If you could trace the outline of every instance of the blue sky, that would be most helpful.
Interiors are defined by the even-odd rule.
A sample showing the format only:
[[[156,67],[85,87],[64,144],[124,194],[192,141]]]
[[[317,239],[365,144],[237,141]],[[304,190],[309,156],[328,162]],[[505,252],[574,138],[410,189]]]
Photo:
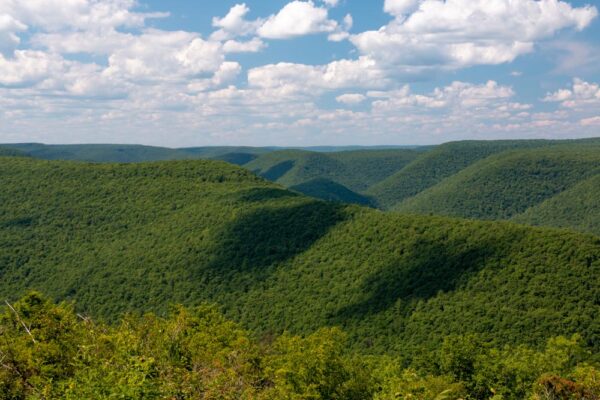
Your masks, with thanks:
[[[464,139],[571,138],[600,136],[600,26],[597,2],[546,0],[392,0],[370,1],[348,0],[197,1],[119,0],[0,0],[0,142],[91,143],[137,143],[178,147],[204,145],[330,145],[429,144]]]

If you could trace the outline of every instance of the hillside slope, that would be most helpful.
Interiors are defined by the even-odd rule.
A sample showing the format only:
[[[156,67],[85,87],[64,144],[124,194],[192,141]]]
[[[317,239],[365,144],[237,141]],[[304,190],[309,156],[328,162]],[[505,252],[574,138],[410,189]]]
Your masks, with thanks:
[[[26,156],[26,154],[18,150],[10,148],[0,146],[0,157],[21,157]]]
[[[369,197],[362,194],[366,189],[405,167],[420,154],[422,150],[410,149],[383,149],[379,150],[361,150],[323,153],[301,150],[284,150],[261,155],[243,166],[269,180],[301,192],[307,195],[327,200],[334,199],[343,202],[361,204],[371,204]]]
[[[358,193],[354,192],[342,185],[329,179],[320,178],[316,178],[288,188],[291,190],[296,191],[308,196],[328,201],[369,206],[373,205],[371,199]]]
[[[593,233],[600,236],[600,173],[551,198],[536,206],[530,208],[523,213],[511,218],[516,222],[542,226],[552,226],[570,228],[580,231]]]
[[[36,158],[51,160],[72,160],[96,162],[140,162],[150,160],[170,160],[186,158],[185,154],[181,153],[174,149],[158,147],[135,145],[95,144],[91,145],[49,145],[34,143],[26,143],[22,144],[18,144],[4,145],[22,152]]]
[[[49,145],[36,143],[23,143],[21,144],[7,144],[2,147],[20,152],[36,158],[50,160],[63,160],[97,162],[120,162],[124,163],[192,159],[220,159],[239,165],[249,162],[259,154],[272,151],[272,148],[228,147],[198,147],[174,149],[172,148],[138,145],[102,144]]]
[[[169,303],[197,304],[206,300],[221,304],[226,314],[259,334],[287,330],[297,333],[311,332],[323,326],[342,326],[349,333],[353,346],[366,352],[401,353],[407,360],[424,349],[436,349],[446,335],[476,333],[495,343],[542,345],[548,337],[579,332],[595,351],[600,350],[600,301],[600,238],[568,231],[527,227],[509,223],[465,221],[441,217],[409,216],[319,201],[292,193],[229,164],[211,161],[193,161],[119,165],[89,164],[6,158],[0,165],[0,297],[11,299],[34,287],[58,299],[76,299],[81,310],[114,321],[125,311],[165,311]]]
[[[395,174],[371,187],[365,194],[375,199],[378,206],[383,209],[392,209],[403,201],[439,183],[478,161],[486,158],[492,155],[515,149],[534,149],[540,147],[551,146],[569,143],[569,141],[523,140],[514,140],[512,141],[468,141],[452,142],[440,145],[420,155],[417,159]],[[590,143],[600,143],[600,140],[586,140],[573,141],[571,142]]]
[[[600,173],[600,145],[566,145],[528,150],[520,150],[502,153],[482,160],[465,169],[457,174],[405,201],[394,209],[402,212],[432,214],[483,219],[508,219],[568,189],[583,180]]]

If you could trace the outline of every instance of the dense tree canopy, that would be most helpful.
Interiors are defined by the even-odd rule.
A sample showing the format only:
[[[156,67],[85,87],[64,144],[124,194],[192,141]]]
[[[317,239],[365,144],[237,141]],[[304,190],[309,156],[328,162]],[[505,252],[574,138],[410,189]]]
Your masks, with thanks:
[[[515,222],[531,224],[532,225],[565,227],[585,232],[590,232],[600,236],[600,173],[590,178],[582,181],[574,186],[543,202],[536,206],[530,208],[523,213],[512,218]]]
[[[345,334],[339,328],[324,328],[304,337],[288,335],[257,341],[238,325],[224,318],[215,307],[204,305],[191,308],[173,307],[165,318],[149,314],[142,316],[125,316],[114,325],[105,325],[73,311],[73,306],[66,303],[55,305],[37,293],[29,293],[18,301],[0,308],[0,399],[203,399],[310,400],[475,399],[596,399],[600,394],[600,369],[584,360],[588,357],[577,336],[551,338],[543,349],[534,350],[525,346],[494,348],[481,342],[477,337],[464,336],[447,338],[439,350],[417,368],[404,368],[398,359],[385,356],[365,356],[347,351]]]
[[[402,212],[414,212],[484,219],[509,219],[567,190],[582,181],[600,173],[600,145],[564,145],[531,150],[520,150],[498,154],[478,162],[439,184],[401,203],[396,209]]]
[[[516,140],[514,141],[462,141],[443,144],[423,153],[411,163],[386,179],[368,189],[367,194],[375,198],[380,208],[389,209],[450,177],[476,162],[492,155],[515,149],[528,149],[560,143],[537,140]]]
[[[97,162],[133,162],[193,159],[216,159],[242,166],[264,178],[311,197],[337,202],[364,205],[385,210],[394,209],[402,212],[432,214],[485,219],[511,219],[518,222],[545,226],[566,227],[585,232],[597,233],[595,213],[594,181],[590,181],[583,194],[580,190],[569,194],[570,188],[580,181],[595,176],[600,166],[596,154],[600,152],[600,139],[582,139],[578,140],[543,140],[465,141],[412,148],[343,148],[329,147],[285,150],[273,147],[201,147],[174,149],[132,145],[71,145],[13,144],[0,146],[0,156],[27,156],[52,160],[75,160]],[[585,199],[586,205],[578,205],[578,198]]]
[[[207,300],[221,305],[225,314],[256,334],[290,332],[303,335],[325,326],[341,326],[348,333],[350,346],[364,353],[402,355],[408,364],[420,352],[436,350],[446,335],[477,334],[495,345],[516,344],[542,346],[550,336],[580,334],[584,345],[596,351],[600,348],[599,294],[600,282],[600,238],[567,231],[526,227],[508,223],[467,221],[440,217],[402,215],[314,200],[283,189],[231,164],[211,161],[189,161],[116,165],[52,162],[21,158],[4,158],[0,164],[0,178],[3,188],[0,194],[0,295],[11,300],[30,289],[39,289],[55,299],[76,299],[78,310],[114,322],[125,312],[166,312],[169,302],[192,306]]]
[[[354,191],[361,191],[401,169],[417,157],[420,152],[416,150],[404,149],[395,149],[391,150],[368,150],[348,151],[329,153],[320,153],[302,150],[285,150],[264,154],[244,166],[268,179],[289,187],[303,183],[316,178],[332,180]]]

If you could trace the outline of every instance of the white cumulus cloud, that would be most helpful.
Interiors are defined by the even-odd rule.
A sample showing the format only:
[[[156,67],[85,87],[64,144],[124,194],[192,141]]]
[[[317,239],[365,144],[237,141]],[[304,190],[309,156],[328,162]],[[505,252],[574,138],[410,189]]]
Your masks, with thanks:
[[[340,26],[336,21],[329,19],[327,8],[319,7],[315,5],[312,1],[304,1],[294,0],[286,5],[276,14],[269,16],[258,30],[258,33],[261,37],[271,39],[285,39],[300,36],[318,33],[334,33],[340,30]]]
[[[0,5],[0,14],[9,15],[27,26],[33,26],[48,31],[58,31],[71,28],[82,30],[105,29],[119,27],[136,27],[143,26],[147,18],[162,18],[168,16],[168,13],[144,13],[132,11],[138,3],[134,0],[11,0],[1,0]]]
[[[20,39],[17,33],[27,30],[27,26],[10,15],[0,13],[0,52],[9,50],[13,48],[20,43]]]
[[[404,67],[431,67],[460,68],[475,65],[509,63],[519,56],[531,52],[537,42],[551,37],[558,31],[568,28],[581,30],[588,26],[599,12],[593,6],[574,7],[564,1],[554,0],[446,0],[387,0],[383,8],[396,18],[378,31],[368,31],[352,36],[351,40],[361,53],[370,56],[379,62]]]
[[[239,36],[254,35],[262,22],[261,20],[251,21],[245,19],[245,16],[250,12],[250,8],[244,3],[242,4],[237,4],[231,8],[227,15],[223,18],[215,17],[213,19],[213,26],[221,29],[212,34],[212,38],[216,40],[225,40],[232,39]]]
[[[337,7],[339,5],[340,1],[341,0],[322,0],[322,1],[326,6],[331,7]]]
[[[265,88],[284,87],[297,91],[327,90],[356,87],[375,88],[385,86],[388,82],[385,72],[379,69],[374,61],[366,57],[362,57],[357,60],[338,60],[325,65],[316,66],[290,63],[281,63],[268,65],[251,69],[248,74],[249,86]]]
[[[243,142],[279,144],[326,142],[389,142],[424,143],[469,137],[498,137],[546,135],[551,126],[563,137],[597,134],[600,86],[577,78],[569,86],[547,94],[544,113],[529,104],[520,103],[513,87],[492,80],[481,82],[453,82],[429,91],[414,90],[406,84],[414,75],[428,80],[442,72],[476,65],[509,62],[547,40],[561,40],[557,35],[562,29],[579,30],[588,26],[598,13],[595,7],[576,6],[557,0],[385,0],[382,8],[394,19],[380,29],[351,35],[353,20],[350,14],[341,20],[331,17],[341,0],[288,0],[282,8],[271,15],[252,17],[250,7],[244,3],[233,5],[226,14],[212,19],[213,34],[205,35],[191,31],[151,28],[148,19],[166,17],[167,13],[147,13],[143,1],[121,0],[0,0],[0,138],[4,141],[126,141],[181,146],[202,143]],[[267,65],[258,64],[249,69],[234,59],[236,53],[254,53],[265,49],[272,40],[281,40],[319,33],[331,41],[351,40],[353,56],[336,56],[317,65],[277,61],[274,47]],[[590,49],[576,53],[591,64],[592,45]],[[324,95],[337,101],[325,108],[320,107]],[[502,79],[510,79],[507,68]]]
[[[359,104],[363,102],[368,98],[362,94],[350,93],[348,94],[344,94],[337,97],[336,96],[336,101],[343,104],[350,105],[355,105]]]
[[[595,107],[600,106],[600,86],[596,83],[590,83],[578,78],[575,78],[571,87],[567,89],[560,89],[552,93],[548,93],[543,100],[547,102],[559,102],[563,107],[572,108],[576,108]]]
[[[421,0],[385,0],[384,5],[384,11],[388,13],[396,16],[400,16],[405,15],[411,13],[417,9]]]
[[[260,39],[256,37],[248,41],[242,41],[230,40],[226,41],[223,45],[223,49],[225,53],[251,53],[258,52],[265,48],[266,44]]]

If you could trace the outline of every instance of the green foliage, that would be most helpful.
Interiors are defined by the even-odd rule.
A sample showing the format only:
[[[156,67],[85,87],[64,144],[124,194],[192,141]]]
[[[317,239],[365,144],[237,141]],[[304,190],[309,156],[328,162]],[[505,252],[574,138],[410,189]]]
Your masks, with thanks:
[[[531,392],[532,384],[537,378],[546,374],[553,374],[557,376],[568,373],[586,356],[580,342],[580,337],[576,335],[569,339],[562,337],[551,338],[542,352],[523,345],[507,345],[501,348],[493,348],[475,336],[446,338],[439,352],[439,364],[440,372],[447,374],[456,380],[463,382],[471,396],[482,399],[487,399],[493,395],[497,398],[508,399],[524,399]]]
[[[541,347],[549,337],[581,332],[585,345],[596,351],[600,348],[599,297],[600,287],[600,239],[572,232],[526,227],[508,223],[466,221],[440,217],[408,216],[318,201],[285,190],[230,164],[211,161],[192,161],[115,165],[54,162],[6,157],[0,165],[0,296],[11,299],[33,288],[49,294],[53,299],[77,299],[77,310],[114,322],[122,313],[153,311],[163,316],[171,302],[192,306],[205,301],[221,304],[226,315],[257,334],[289,332],[304,335],[325,326],[342,326],[348,334],[348,346],[363,352],[401,354],[406,362],[438,348],[444,336],[478,334],[495,345],[524,344]]]
[[[354,400],[370,398],[374,389],[374,384],[365,364],[359,359],[346,356],[345,335],[338,329],[321,329],[305,338],[297,337],[285,334],[276,340],[266,358],[265,371],[274,385],[272,389],[268,390],[268,397],[275,399]]]
[[[570,188],[579,182],[600,173],[600,146],[565,145],[531,150],[523,150],[501,153],[478,162],[439,184],[405,201],[395,208],[399,211],[411,213],[437,214],[482,219],[508,219],[521,213]]]
[[[435,350],[442,336],[473,331],[499,343],[541,343],[550,335],[582,331],[587,344],[597,350],[598,241],[590,237],[495,223],[476,223],[439,218],[398,216],[318,202],[289,193],[228,165],[206,162],[116,166],[52,163],[21,159],[6,159],[3,168],[2,290],[5,297],[28,287],[44,288],[59,298],[74,297],[82,300],[84,309],[113,320],[124,310],[162,310],[168,300],[196,304],[203,299],[221,302],[229,314],[257,332],[287,328],[296,333],[308,332],[325,325],[344,325],[350,336],[350,345],[365,351],[400,353],[408,360],[418,352]],[[139,358],[140,350],[120,353],[79,378],[86,384],[74,388],[72,398],[89,398],[98,389],[91,384],[121,388],[120,395],[134,398],[160,389],[144,377],[154,374],[154,361],[161,357]],[[426,375],[392,389],[417,394],[424,386],[440,388],[435,397],[448,390],[453,383]],[[134,331],[113,338],[107,343],[126,343],[128,348],[137,349],[139,334]],[[193,378],[177,377],[179,392]],[[305,368],[318,368],[318,361]],[[289,388],[284,379],[279,387]],[[44,364],[36,359],[31,365]]]
[[[0,308],[0,399],[12,400],[65,399],[172,399],[235,400],[239,399],[274,400],[370,400],[414,399],[425,400],[502,399],[593,399],[598,397],[600,372],[595,366],[579,361],[583,353],[576,336],[570,339],[559,337],[551,339],[544,350],[538,351],[522,346],[497,348],[473,346],[473,337],[455,338],[443,346],[438,356],[453,362],[442,362],[441,372],[433,373],[402,367],[399,361],[387,356],[366,356],[348,351],[345,334],[338,328],[321,329],[304,337],[286,334],[267,342],[258,342],[236,324],[228,320],[214,307],[206,305],[191,308],[173,307],[165,318],[149,314],[123,317],[116,325],[98,323],[73,311],[73,306],[65,303],[55,305],[39,294],[31,292],[15,303]],[[466,371],[458,360],[470,362],[469,373],[457,379],[456,371]],[[465,359],[467,347],[475,352]],[[434,362],[428,369],[438,369]]]
[[[529,208],[523,213],[511,218],[515,222],[531,224],[531,225],[563,227],[585,232],[589,232],[600,236],[600,193],[600,174],[599,174],[583,181],[534,207]]]
[[[315,200],[284,189],[231,164],[213,161],[179,161],[118,165],[44,161],[7,155],[0,165],[0,296],[11,300],[33,288],[49,294],[53,299],[78,301],[56,305],[34,292],[5,307],[0,318],[0,399],[107,398],[296,399],[575,399],[599,397],[597,356],[600,350],[600,238],[564,230],[527,227],[506,222],[473,221],[421,215],[404,215]],[[509,217],[529,204],[562,193],[569,202],[584,192],[591,196],[578,204],[573,213],[587,212],[593,220],[599,162],[597,147],[577,145],[501,153],[481,161],[481,171],[469,167],[438,186],[467,175],[477,187],[464,209],[477,210],[478,197],[487,198],[495,216]],[[511,182],[500,195],[485,183],[490,182]],[[343,190],[330,179],[322,191],[337,194]],[[331,154],[322,167],[343,164],[343,158]],[[205,302],[218,303],[224,315],[212,306],[196,306]],[[575,227],[585,226],[581,219],[571,219]],[[285,164],[272,174],[287,174]],[[110,323],[95,323],[84,314]],[[256,337],[276,338],[257,343]],[[189,306],[167,307],[171,302]],[[571,217],[555,213],[564,221]]]
[[[398,399],[429,400],[455,400],[464,399],[468,394],[462,382],[453,380],[450,376],[426,374],[422,374],[411,368],[403,369],[398,361],[382,357],[376,361],[374,368],[375,378],[378,380],[380,389],[374,396],[374,400],[394,400]]]
[[[198,307],[189,311],[180,307],[173,310],[169,318],[163,319],[150,315],[138,318],[126,317],[119,325],[112,327],[94,323],[90,320],[73,314],[67,305],[54,306],[33,292],[15,304],[13,310],[6,310],[0,320],[0,327],[2,331],[0,377],[0,399],[101,399],[116,398],[129,399],[152,398],[223,399],[251,398],[261,384],[259,371],[257,346],[251,343],[244,331],[224,318],[213,307]]]

